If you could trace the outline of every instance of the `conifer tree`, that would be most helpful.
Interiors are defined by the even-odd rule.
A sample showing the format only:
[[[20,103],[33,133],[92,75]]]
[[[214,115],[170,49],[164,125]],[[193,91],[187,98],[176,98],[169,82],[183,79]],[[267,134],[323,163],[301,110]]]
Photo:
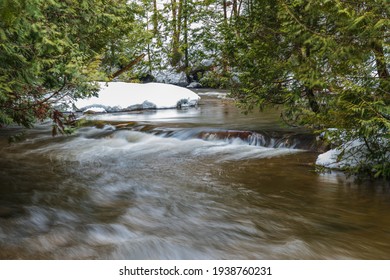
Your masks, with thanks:
[[[36,119],[44,119],[50,116],[56,121],[59,129],[65,129],[60,118],[61,114],[52,108],[55,103],[65,98],[80,98],[90,96],[96,92],[96,88],[91,81],[107,77],[110,73],[104,73],[102,65],[108,65],[117,64],[121,52],[133,48],[129,37],[134,28],[134,6],[129,4],[124,0],[84,0],[80,1],[72,0],[61,1],[57,0],[0,0],[0,125],[8,124],[14,122],[26,126],[31,126]]]
[[[359,141],[364,144],[358,146],[355,153],[362,153],[364,159],[354,171],[371,173],[376,176],[390,177],[389,159],[390,155],[389,130],[390,126],[389,55],[389,6],[383,1],[335,1],[317,0],[313,1],[301,0],[269,0],[252,2],[251,12],[240,15],[241,37],[236,37],[234,57],[231,59],[240,74],[240,84],[234,89],[234,95],[247,110],[271,104],[283,107],[283,116],[290,124],[307,126],[322,131],[334,128],[331,142],[341,144],[350,141]]]

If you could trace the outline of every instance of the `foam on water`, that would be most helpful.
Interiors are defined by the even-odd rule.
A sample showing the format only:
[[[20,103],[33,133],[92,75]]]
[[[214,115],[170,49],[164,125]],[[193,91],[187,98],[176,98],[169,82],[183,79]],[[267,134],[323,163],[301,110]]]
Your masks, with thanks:
[[[299,152],[302,150],[283,148],[271,148],[254,145],[239,138],[221,139],[209,137],[205,139],[191,138],[191,135],[197,133],[189,130],[166,137],[138,131],[126,130],[116,130],[111,126],[107,126],[102,129],[92,128],[85,128],[80,130],[77,137],[71,138],[67,141],[51,143],[29,152],[30,153],[38,153],[46,155],[53,159],[57,158],[61,160],[90,161],[102,159],[116,159],[120,158],[128,160],[140,157],[153,157],[157,158],[170,157],[179,155],[190,158],[202,156],[217,161],[230,161],[257,158],[266,158]]]

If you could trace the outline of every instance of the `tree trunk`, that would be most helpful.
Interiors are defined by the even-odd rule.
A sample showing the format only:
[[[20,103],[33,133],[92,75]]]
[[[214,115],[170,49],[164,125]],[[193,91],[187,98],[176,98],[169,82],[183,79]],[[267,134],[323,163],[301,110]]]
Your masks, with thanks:
[[[158,33],[158,13],[157,4],[157,0],[153,0],[153,19],[152,17],[153,25],[153,31],[155,35]]]
[[[188,43],[188,2],[187,0],[183,0],[184,2],[184,11],[183,9],[184,19],[183,25],[184,33],[184,46],[185,66],[186,74],[189,66],[189,62]]]
[[[305,85],[305,93],[309,103],[309,105],[312,111],[317,114],[318,113],[320,112],[320,108],[318,103],[314,94],[314,91],[311,85]],[[310,46],[307,46],[305,50],[305,59],[309,59],[311,54],[311,50]]]
[[[152,67],[151,52],[150,44],[148,41],[147,46],[147,55],[148,59],[149,73],[153,72],[152,71]],[[148,13],[146,14],[147,18],[147,23],[149,23],[149,15]],[[146,25],[147,31],[149,31],[149,24]],[[152,14],[152,21],[154,20]]]
[[[223,0],[223,5],[224,19],[224,23],[227,24],[227,1],[225,0]]]
[[[180,45],[180,23],[178,20],[178,14],[181,16],[178,10],[178,4],[176,0],[171,0],[172,18],[172,27],[173,31],[172,38],[172,54],[171,65],[173,66],[177,66],[180,61],[181,57],[180,50],[179,51]],[[183,0],[178,0],[181,1]]]
[[[238,7],[237,0],[233,0],[233,10],[234,18],[236,19],[238,16]]]
[[[320,111],[319,105],[315,97],[313,89],[308,87],[305,87],[305,92],[306,96],[308,99],[309,105],[312,111],[317,114],[317,113],[321,112]]]

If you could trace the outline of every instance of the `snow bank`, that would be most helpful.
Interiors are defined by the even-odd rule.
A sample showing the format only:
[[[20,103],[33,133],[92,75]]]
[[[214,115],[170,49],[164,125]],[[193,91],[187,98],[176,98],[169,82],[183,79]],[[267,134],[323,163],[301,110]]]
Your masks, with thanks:
[[[191,82],[187,87],[188,88],[200,88],[203,86],[199,83],[194,81],[195,82]]]
[[[356,140],[348,142],[340,147],[332,149],[326,152],[319,155],[316,161],[316,165],[321,166],[332,169],[342,169],[352,167],[356,167],[364,158],[364,150],[365,152],[364,144],[360,141]]]
[[[356,139],[355,140],[346,142],[339,147],[330,150],[318,156],[316,161],[316,165],[321,166],[332,169],[340,169],[340,170],[352,168],[357,167],[360,165],[369,165],[373,166],[376,162],[367,158],[370,153],[363,140]],[[382,155],[382,159],[378,159],[379,161],[384,160],[390,160],[390,151]],[[380,138],[379,141],[383,146],[388,145],[388,140]]]
[[[203,59],[200,64],[205,67],[210,67],[212,66],[214,62],[213,59]]]
[[[90,98],[77,100],[73,105],[76,111],[81,111],[86,112],[90,111],[97,112],[114,112],[141,109],[157,109],[174,108],[190,106],[195,106],[200,98],[198,95],[190,90],[176,86],[167,84],[154,83],[142,84],[118,82],[110,82],[108,83],[99,83],[100,89],[98,97],[92,97]]]

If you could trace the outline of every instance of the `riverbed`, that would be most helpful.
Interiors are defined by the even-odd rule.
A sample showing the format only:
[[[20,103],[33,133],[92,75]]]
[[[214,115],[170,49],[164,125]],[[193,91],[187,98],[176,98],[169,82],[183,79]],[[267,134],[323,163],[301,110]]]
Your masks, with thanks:
[[[276,109],[243,115],[229,99],[221,98],[224,92],[199,91],[202,98],[197,108],[155,110],[90,116],[87,125],[77,130],[74,135],[52,137],[49,124],[40,124],[27,132],[24,141],[9,144],[7,138],[21,130],[13,127],[2,129],[0,137],[0,259],[390,259],[390,187],[387,181],[362,181],[337,173],[318,173],[314,166],[319,147],[310,132],[284,126]]]

